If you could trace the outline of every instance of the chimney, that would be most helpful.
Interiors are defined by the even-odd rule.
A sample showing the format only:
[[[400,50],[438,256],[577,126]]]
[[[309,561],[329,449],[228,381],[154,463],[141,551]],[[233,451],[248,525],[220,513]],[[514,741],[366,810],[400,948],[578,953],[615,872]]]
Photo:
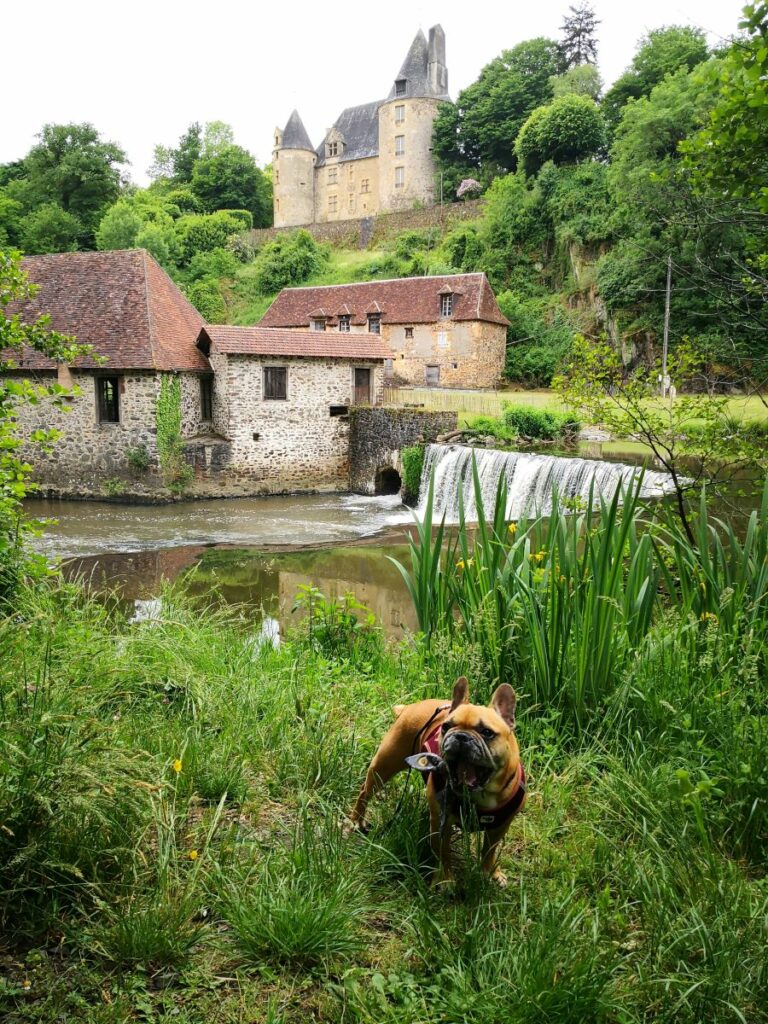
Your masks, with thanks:
[[[448,96],[448,80],[445,51],[445,33],[439,24],[431,27],[429,31],[428,52],[428,81],[431,93],[436,96]]]

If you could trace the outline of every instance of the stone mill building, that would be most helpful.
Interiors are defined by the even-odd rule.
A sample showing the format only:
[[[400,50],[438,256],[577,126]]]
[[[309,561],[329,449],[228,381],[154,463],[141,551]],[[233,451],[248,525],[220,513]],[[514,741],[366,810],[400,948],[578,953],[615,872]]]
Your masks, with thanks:
[[[429,29],[429,39],[419,30],[386,98],[344,109],[317,148],[313,145],[297,111],[293,111],[284,129],[275,129],[273,156],[274,222],[276,228],[363,218],[380,212],[409,209],[418,203],[432,205],[435,200],[435,170],[431,149],[432,126],[441,103],[449,100],[445,48],[445,36],[440,24]]]

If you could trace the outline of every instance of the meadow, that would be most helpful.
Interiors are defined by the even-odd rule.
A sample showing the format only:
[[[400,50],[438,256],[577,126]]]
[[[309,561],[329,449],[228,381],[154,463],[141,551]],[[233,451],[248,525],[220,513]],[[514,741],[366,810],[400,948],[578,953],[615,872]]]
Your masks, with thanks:
[[[0,1011],[7,1022],[303,1022],[526,1024],[530,1022],[768,1022],[767,768],[768,495],[739,535],[700,508],[694,545],[674,523],[628,494],[624,504],[512,525],[503,518],[503,487],[485,525],[448,535],[426,517],[404,566],[422,633],[391,645],[351,600],[335,603],[310,590],[301,597],[307,614],[278,650],[261,642],[254,616],[167,589],[158,619],[128,623],[117,607],[58,580],[20,590],[0,620]],[[431,888],[426,804],[419,781],[400,776],[373,809],[371,834],[348,833],[345,816],[396,701],[448,695],[459,674],[467,674],[475,701],[487,701],[498,680],[512,682],[518,693],[518,735],[531,787],[526,811],[512,825],[502,857],[508,888],[483,880],[473,839],[461,843],[464,865],[456,888]]]

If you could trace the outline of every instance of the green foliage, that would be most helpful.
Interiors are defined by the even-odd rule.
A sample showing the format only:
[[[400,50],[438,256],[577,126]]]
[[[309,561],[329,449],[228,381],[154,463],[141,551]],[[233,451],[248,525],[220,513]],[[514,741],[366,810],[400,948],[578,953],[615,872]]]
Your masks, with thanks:
[[[597,64],[597,42],[596,37],[597,27],[600,23],[590,3],[582,0],[577,6],[571,5],[561,27],[560,51],[565,68],[572,70],[579,67]]]
[[[50,330],[48,317],[42,317],[29,324],[23,323],[18,314],[9,315],[6,311],[9,305],[32,297],[38,289],[29,283],[21,267],[21,253],[0,250],[0,604],[6,603],[25,571],[41,567],[26,550],[25,538],[37,525],[24,520],[23,500],[37,489],[31,479],[32,467],[20,450],[25,442],[47,452],[59,437],[59,431],[38,429],[29,436],[22,436],[16,421],[16,413],[23,405],[38,405],[46,401],[62,407],[70,392],[55,383],[40,383],[29,378],[8,376],[16,367],[26,346],[57,361],[67,362],[91,352],[90,346],[77,344],[74,339]]]
[[[208,276],[196,280],[185,289],[188,298],[207,322],[216,324],[226,322],[227,316],[227,308],[219,281],[216,277]]]
[[[66,211],[55,202],[41,204],[25,216],[19,226],[19,241],[24,250],[31,254],[54,252],[74,251],[78,249],[83,230],[82,225],[76,216]]]
[[[190,214],[180,217],[176,224],[176,231],[181,251],[180,263],[186,267],[196,253],[207,252],[224,247],[231,236],[242,229],[241,219],[228,212],[220,211],[210,214]]]
[[[556,98],[550,105],[536,109],[522,127],[516,141],[515,150],[520,165],[527,175],[535,174],[549,159],[556,164],[572,163],[595,156],[605,144],[605,130],[602,115],[590,96],[567,93]]]
[[[263,294],[274,293],[285,287],[303,283],[311,275],[318,272],[328,261],[328,251],[316,243],[311,234],[304,229],[293,232],[280,234],[274,241],[266,243],[259,252],[252,266],[251,276],[257,290]]]
[[[402,466],[402,486],[403,500],[407,503],[415,504],[418,500],[425,453],[425,445],[417,445],[402,448],[400,454]]]
[[[184,458],[182,427],[182,413],[181,380],[178,375],[163,374],[161,378],[155,413],[156,425],[156,439],[159,463],[167,488],[176,493],[183,493],[192,476],[192,470]]]
[[[131,467],[138,472],[145,472],[150,468],[151,462],[151,457],[145,444],[140,444],[133,447],[127,448],[125,453],[126,459]]]
[[[135,247],[136,239],[145,222],[131,202],[119,201],[107,210],[96,232],[96,245],[99,250],[128,249]]]
[[[561,75],[554,76],[551,80],[553,95],[555,99],[565,95],[572,94],[586,96],[597,102],[602,88],[602,82],[597,68],[592,64],[583,63],[570,68]]]
[[[208,212],[225,209],[236,209],[247,210],[252,216],[254,224],[258,227],[270,226],[272,219],[272,192],[270,182],[259,168],[250,153],[236,145],[228,145],[216,155],[204,156],[195,163],[192,176],[192,189]]]
[[[512,170],[516,167],[515,140],[523,124],[534,109],[547,102],[552,96],[551,77],[561,70],[558,46],[553,40],[536,37],[504,51],[482,70],[478,80],[460,93],[455,105],[442,105],[433,127],[433,152],[445,175],[446,191],[455,189],[463,177],[480,175],[485,184],[497,173]]]
[[[338,599],[327,599],[319,589],[310,584],[299,586],[292,612],[302,612],[306,642],[311,649],[322,653],[332,659],[348,658],[353,660],[359,657],[365,660],[373,655],[380,645],[381,637],[375,623],[375,617],[368,608],[358,602],[352,593],[347,593]]]
[[[535,440],[572,440],[580,429],[580,423],[568,414],[537,409],[529,406],[508,405],[503,412],[503,424],[518,437]]]
[[[706,60],[709,54],[705,33],[699,28],[673,25],[651,31],[640,41],[637,51],[629,67],[616,81],[605,95],[602,108],[609,127],[613,130],[618,123],[623,109],[631,100],[645,97],[670,74],[682,69],[689,71]]]
[[[217,278],[233,278],[239,268],[239,262],[232,252],[223,248],[217,248],[210,251],[197,253],[193,256],[186,271],[186,275],[189,280],[194,281],[210,277]]]

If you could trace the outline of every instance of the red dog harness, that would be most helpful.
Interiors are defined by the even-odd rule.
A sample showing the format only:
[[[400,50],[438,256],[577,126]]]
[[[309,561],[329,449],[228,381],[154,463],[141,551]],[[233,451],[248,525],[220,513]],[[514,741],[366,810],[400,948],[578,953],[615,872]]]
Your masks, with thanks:
[[[524,805],[527,793],[526,775],[521,761],[519,761],[512,793],[508,800],[498,807],[490,809],[477,809],[477,826],[475,830],[486,831],[495,829],[503,825],[518,813]],[[423,742],[423,751],[440,757],[439,741],[440,731],[442,727],[442,722],[433,729]],[[433,777],[433,783],[436,792],[442,791],[446,785],[446,780],[444,776],[434,772]],[[428,776],[424,775],[424,781],[428,782]]]

